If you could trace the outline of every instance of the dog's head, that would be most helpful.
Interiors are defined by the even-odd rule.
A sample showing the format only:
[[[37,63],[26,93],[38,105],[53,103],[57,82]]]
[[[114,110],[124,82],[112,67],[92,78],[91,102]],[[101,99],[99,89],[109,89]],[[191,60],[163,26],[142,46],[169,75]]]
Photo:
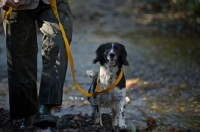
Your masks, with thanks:
[[[99,61],[102,66],[105,62],[106,63],[110,66],[123,66],[121,65],[129,66],[129,64],[126,58],[127,57],[127,53],[125,49],[125,46],[121,44],[117,43],[108,43],[104,44],[101,44],[96,51],[96,57],[93,61],[94,65],[97,61],[98,63]]]

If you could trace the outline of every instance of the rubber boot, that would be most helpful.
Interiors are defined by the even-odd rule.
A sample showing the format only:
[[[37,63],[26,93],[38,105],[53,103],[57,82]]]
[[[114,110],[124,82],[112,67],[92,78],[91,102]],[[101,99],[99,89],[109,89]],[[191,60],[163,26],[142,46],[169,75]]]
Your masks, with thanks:
[[[50,127],[56,127],[56,124],[57,120],[51,113],[51,111],[53,107],[49,105],[46,105],[40,104],[38,108],[38,113],[36,115],[33,125],[37,127],[45,128]]]
[[[24,118],[22,124],[18,130],[18,132],[35,132],[36,131],[34,126],[33,125],[33,121],[35,117],[35,115],[31,115],[33,116],[30,116],[26,118]]]

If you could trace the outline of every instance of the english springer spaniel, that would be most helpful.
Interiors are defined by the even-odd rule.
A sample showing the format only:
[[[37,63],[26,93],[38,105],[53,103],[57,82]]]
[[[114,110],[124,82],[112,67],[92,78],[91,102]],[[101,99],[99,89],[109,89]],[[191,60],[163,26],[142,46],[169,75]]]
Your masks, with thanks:
[[[99,76],[100,82],[100,86],[101,90],[105,89],[106,88],[112,84],[116,79],[120,73],[122,66],[122,65],[129,66],[129,64],[126,58],[127,57],[127,53],[124,45],[117,43],[108,43],[100,45],[96,51],[96,57],[93,61],[94,64],[98,62],[100,62],[100,69],[99,73],[97,73],[93,71],[87,71],[88,76],[94,79],[93,80],[91,87],[90,87],[88,92],[90,93],[94,93],[95,92],[98,79],[98,75]],[[113,90],[110,91],[105,93],[101,93],[99,94],[95,97],[90,98],[90,96],[88,99],[90,103],[93,108],[93,115],[95,119],[95,124],[101,123],[99,124],[102,126],[102,120],[100,110],[101,107],[112,108],[113,120],[112,124],[113,128],[118,126],[120,131],[126,131],[127,129],[125,123],[125,99],[126,95],[125,82],[126,82],[124,74],[123,75],[120,81]]]

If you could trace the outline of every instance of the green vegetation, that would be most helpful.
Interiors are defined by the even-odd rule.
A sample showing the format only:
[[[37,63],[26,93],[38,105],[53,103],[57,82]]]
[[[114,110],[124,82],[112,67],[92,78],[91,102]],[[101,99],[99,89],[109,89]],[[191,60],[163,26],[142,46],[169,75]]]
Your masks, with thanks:
[[[148,13],[161,13],[174,12],[187,12],[189,16],[198,17],[200,17],[200,0],[128,0],[133,6],[137,3],[140,3],[139,6],[143,5],[144,7],[141,8],[146,9],[147,12],[148,10]]]
[[[187,11],[191,14],[190,15],[198,17],[200,17],[200,0],[172,0],[173,4],[174,2],[176,6],[177,4],[177,9],[181,11]]]

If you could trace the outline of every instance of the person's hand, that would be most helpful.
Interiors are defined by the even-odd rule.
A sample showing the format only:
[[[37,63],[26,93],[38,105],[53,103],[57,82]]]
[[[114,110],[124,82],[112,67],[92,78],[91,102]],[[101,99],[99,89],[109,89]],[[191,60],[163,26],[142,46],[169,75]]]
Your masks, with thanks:
[[[12,7],[15,8],[18,6],[19,6],[20,0],[0,0],[2,7],[4,10],[7,10],[10,5]]]

